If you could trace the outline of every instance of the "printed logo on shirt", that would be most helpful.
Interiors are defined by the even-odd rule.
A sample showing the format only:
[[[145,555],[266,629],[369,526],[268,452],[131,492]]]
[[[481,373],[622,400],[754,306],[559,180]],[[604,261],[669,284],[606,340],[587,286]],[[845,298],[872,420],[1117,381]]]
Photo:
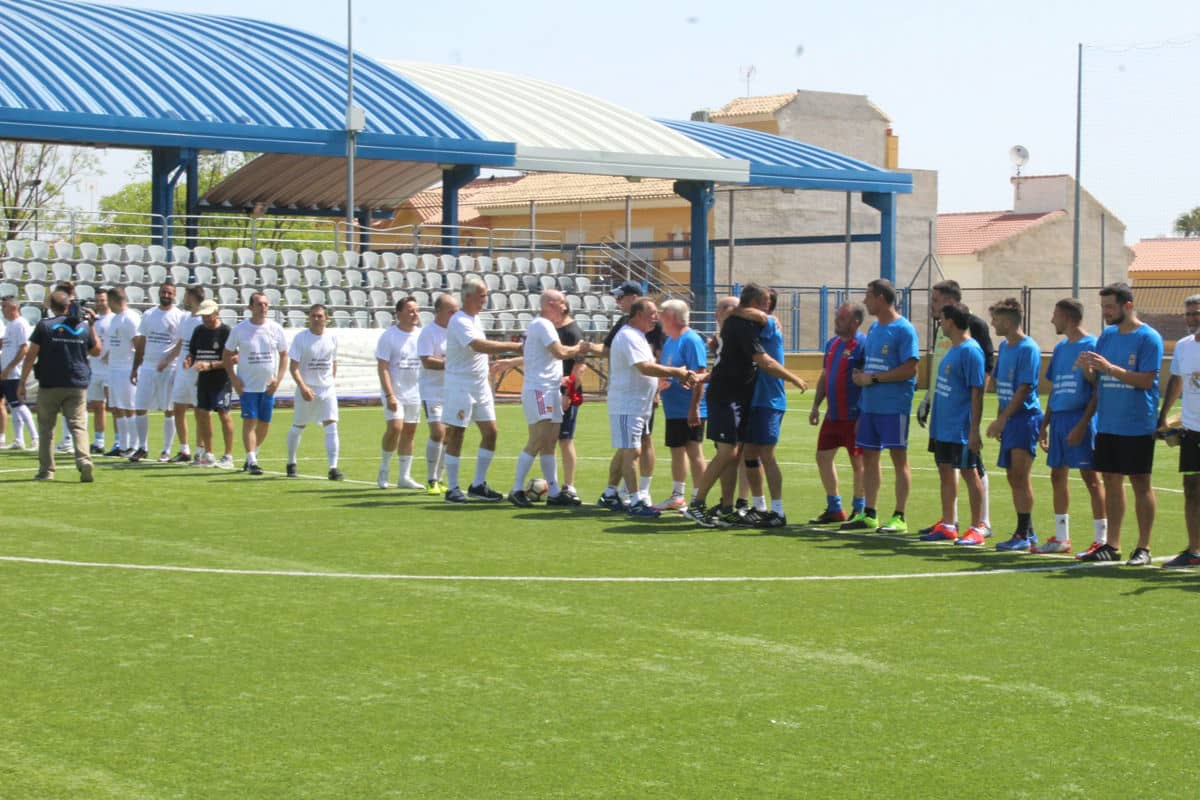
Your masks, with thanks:
[[[881,354],[886,356],[887,355],[889,350],[889,346],[885,344],[885,345],[882,346],[881,350]]]
[[[1128,358],[1128,363],[1130,367],[1134,367],[1136,364],[1136,354],[1131,353]]]

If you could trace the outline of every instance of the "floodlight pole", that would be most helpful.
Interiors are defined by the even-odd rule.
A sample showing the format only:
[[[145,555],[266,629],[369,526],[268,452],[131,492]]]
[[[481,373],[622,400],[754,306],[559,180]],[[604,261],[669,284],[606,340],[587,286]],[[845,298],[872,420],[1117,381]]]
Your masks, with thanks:
[[[347,173],[346,205],[347,245],[348,249],[354,235],[356,221],[355,216],[355,187],[354,172],[355,150],[355,134],[353,118],[354,98],[354,70],[352,10],[353,0],[347,0],[347,103],[345,120],[346,126],[346,153]]]
[[[1081,192],[1081,125],[1082,103],[1082,43],[1079,43],[1077,54],[1077,98],[1076,121],[1075,163],[1073,250],[1072,285],[1072,296],[1078,298],[1080,291],[1080,250],[1081,222],[1080,218]]]

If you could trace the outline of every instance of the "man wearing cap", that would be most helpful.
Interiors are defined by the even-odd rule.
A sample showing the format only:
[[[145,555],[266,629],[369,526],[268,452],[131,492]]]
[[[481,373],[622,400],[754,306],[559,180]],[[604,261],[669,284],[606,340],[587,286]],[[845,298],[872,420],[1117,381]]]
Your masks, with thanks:
[[[604,341],[603,354],[609,357],[613,342],[619,332],[630,320],[631,307],[642,297],[642,285],[633,281],[625,281],[611,291],[622,314],[611,328]],[[655,454],[653,444],[653,421],[658,402],[656,397],[643,432],[639,460],[640,477],[638,491],[640,496],[648,498],[655,465]],[[645,337],[657,362],[667,339],[660,321],[656,318],[651,328],[645,332]],[[608,486],[620,486],[622,479],[621,453],[617,451],[609,463]],[[599,501],[600,505],[615,510],[624,510],[624,505],[618,493],[606,489]],[[652,503],[646,499],[647,506]],[[637,498],[630,498],[633,503]]]
[[[218,303],[210,299],[202,301],[197,311],[202,324],[194,330],[186,347],[185,363],[188,369],[196,373],[196,391],[195,416],[197,432],[197,462],[199,466],[232,469],[234,465],[232,453],[234,430],[230,413],[232,394],[232,387],[223,362],[224,349],[231,329],[220,320]],[[211,414],[215,410],[221,422],[224,441],[224,454],[219,460],[215,459]]]

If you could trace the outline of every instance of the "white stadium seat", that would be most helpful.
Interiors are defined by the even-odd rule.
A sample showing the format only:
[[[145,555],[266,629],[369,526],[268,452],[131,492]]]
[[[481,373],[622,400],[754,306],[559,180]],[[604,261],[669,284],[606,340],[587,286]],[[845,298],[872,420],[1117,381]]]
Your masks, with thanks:
[[[305,267],[320,267],[319,255],[315,250],[309,249],[303,249],[300,253],[301,264]]]
[[[296,250],[288,248],[286,248],[279,251],[279,262],[283,267],[298,266],[298,254]]]
[[[125,256],[128,263],[145,263],[145,248],[139,244],[130,244],[125,246]]]
[[[435,255],[426,253],[421,255],[420,259],[421,269],[431,271],[437,269],[438,261],[437,257]]]
[[[86,262],[78,262],[75,267],[75,279],[77,282],[90,283],[95,281],[96,274],[97,270],[94,264]]]
[[[275,267],[278,261],[278,252],[272,248],[262,248],[259,252],[259,256],[261,265],[267,267]]]
[[[246,266],[237,267],[237,279],[239,284],[243,286],[256,286],[259,282],[259,277],[258,272],[254,267]]]
[[[62,262],[54,262],[50,268],[50,273],[55,281],[66,281],[73,280],[73,269],[70,264]]]
[[[382,328],[386,328],[393,324],[393,317],[392,313],[386,310],[376,310],[373,315],[374,317],[375,327]]]
[[[233,286],[237,284],[237,275],[232,266],[217,266],[215,272],[217,284]]]
[[[402,289],[405,285],[406,276],[402,271],[396,270],[390,270],[385,273],[387,287],[394,289]]]
[[[462,255],[458,257],[457,264],[457,269],[462,272],[470,272],[475,270],[474,258],[469,255]]]
[[[283,292],[283,296],[286,304],[292,306],[299,306],[303,305],[303,294],[300,289],[294,288],[286,288]]]
[[[217,289],[220,306],[234,306],[238,305],[240,299],[237,290],[231,287],[226,286],[222,286]]]
[[[154,244],[147,246],[147,261],[153,263],[165,263],[167,260],[167,251],[165,247],[161,245]]]
[[[345,306],[349,305],[347,296],[345,290],[338,288],[330,288],[327,293],[328,293],[329,303],[335,306]]]
[[[124,267],[125,282],[131,284],[142,284],[146,283],[146,276],[145,269],[141,264],[129,263]]]
[[[54,243],[53,247],[56,258],[62,260],[74,260],[74,247],[70,242],[64,241],[59,241]]]
[[[364,269],[371,270],[378,269],[381,259],[379,253],[372,251],[368,251],[361,254],[360,264]]]
[[[122,269],[119,265],[111,263],[106,263],[101,266],[101,274],[103,282],[111,286],[116,286],[123,282],[123,273]]]
[[[195,265],[211,265],[213,262],[213,253],[212,249],[206,246],[198,246],[193,249],[192,254]]]
[[[324,290],[317,288],[309,288],[307,291],[307,299],[309,304],[326,304],[326,296]]]
[[[31,261],[26,264],[26,269],[31,280],[42,281],[47,280],[48,268],[44,262],[36,261]]]
[[[90,261],[95,261],[99,260],[100,254],[100,249],[95,243],[87,242],[83,242],[79,244],[80,259]]]
[[[234,262],[234,252],[232,248],[226,247],[219,247],[214,249],[213,253],[216,264],[224,266],[233,266]]]
[[[29,243],[29,248],[30,256],[35,259],[48,259],[50,252],[50,246],[48,242],[34,240]]]
[[[306,324],[306,314],[302,311],[293,309],[287,311],[286,315],[288,327],[295,328],[303,328]]]
[[[27,241],[13,239],[6,241],[5,246],[6,255],[10,258],[17,259],[24,258],[27,251],[28,245]]]
[[[323,275],[319,269],[313,268],[304,268],[304,281],[307,286],[312,287],[321,286],[323,282]]]
[[[159,285],[165,282],[168,277],[168,271],[167,267],[161,264],[151,264],[146,268],[147,278],[148,282],[154,285]]]
[[[91,301],[95,299],[96,291],[93,286],[85,284],[80,284],[75,287],[76,298],[81,301]]]
[[[359,252],[352,250],[346,250],[342,252],[342,265],[348,269],[355,269],[359,266],[361,259]]]
[[[282,285],[285,287],[299,287],[302,283],[302,275],[299,269],[292,267],[284,267],[282,270]]]
[[[277,286],[279,283],[279,277],[277,269],[273,267],[263,266],[257,270],[260,285],[265,286]]]
[[[338,266],[340,260],[337,251],[333,250],[323,250],[320,254],[321,265],[326,268],[334,268]]]
[[[142,304],[146,302],[146,297],[145,288],[134,285],[125,287],[126,296],[129,303]]]
[[[191,258],[191,252],[187,246],[183,245],[174,245],[171,249],[171,259],[175,264],[184,265],[188,264]]]
[[[351,325],[351,317],[348,311],[339,309],[333,312],[333,320],[336,327],[343,328],[349,328]]]
[[[495,259],[496,271],[500,273],[509,273],[513,271],[512,259],[510,257],[500,256]]]
[[[457,269],[457,259],[455,256],[448,254],[443,254],[438,258],[439,269],[443,271],[453,271]]]
[[[40,307],[27,305],[20,308],[20,315],[25,318],[30,325],[35,326],[42,320],[42,311]]]
[[[186,285],[189,281],[191,276],[188,267],[182,264],[175,264],[171,266],[169,271],[171,276],[178,285]]]
[[[214,273],[211,267],[203,265],[198,265],[193,268],[195,282],[201,285],[211,285],[214,281]]]
[[[491,257],[487,256],[480,256],[475,259],[476,264],[475,269],[482,273],[488,273],[494,271],[493,261]]]
[[[239,266],[248,266],[252,267],[256,265],[257,260],[255,251],[247,247],[241,247],[236,249],[236,264]]]

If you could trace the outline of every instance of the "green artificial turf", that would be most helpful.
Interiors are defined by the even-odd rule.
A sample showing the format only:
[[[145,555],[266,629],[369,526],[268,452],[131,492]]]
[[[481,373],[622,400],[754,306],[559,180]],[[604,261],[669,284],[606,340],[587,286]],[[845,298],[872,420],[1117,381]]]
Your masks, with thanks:
[[[1075,562],[793,527],[777,532],[702,530],[679,518],[640,522],[588,506],[574,510],[455,507],[416,493],[374,487],[382,422],[378,409],[345,409],[341,421],[344,484],[326,481],[322,436],[310,428],[301,451],[301,480],[281,477],[288,412],[280,412],[262,457],[267,477],[101,459],[95,485],[79,485],[65,463],[53,484],[34,484],[34,454],[0,453],[0,557],[251,571],[235,575],[0,560],[0,798],[332,798],[1193,797],[1200,775],[1193,752],[1200,716],[1188,699],[1197,677],[1199,575],[1122,567],[1013,571]],[[805,398],[794,397],[782,447],[789,519],[799,523],[823,508]],[[1185,544],[1175,450],[1158,450],[1155,557],[1170,556]],[[586,404],[580,423],[580,492],[590,504],[602,489],[609,450],[604,407]],[[921,431],[914,430],[914,489],[908,515],[913,529],[937,517],[937,482]],[[500,406],[501,438],[490,482],[507,492],[524,432],[518,406]],[[993,469],[991,514],[999,538],[1015,521],[1003,474]],[[536,580],[550,578],[829,578],[833,580],[662,582]],[[1052,531],[1048,478],[1038,459],[1035,522],[1043,536]],[[1085,490],[1074,482],[1076,545],[1091,539]],[[655,499],[669,490],[669,459],[660,446]],[[891,477],[885,473],[880,513],[891,512]],[[469,433],[463,475],[469,476],[477,437]],[[413,476],[424,478],[422,429]],[[1123,541],[1126,554],[1135,540],[1132,510]]]

